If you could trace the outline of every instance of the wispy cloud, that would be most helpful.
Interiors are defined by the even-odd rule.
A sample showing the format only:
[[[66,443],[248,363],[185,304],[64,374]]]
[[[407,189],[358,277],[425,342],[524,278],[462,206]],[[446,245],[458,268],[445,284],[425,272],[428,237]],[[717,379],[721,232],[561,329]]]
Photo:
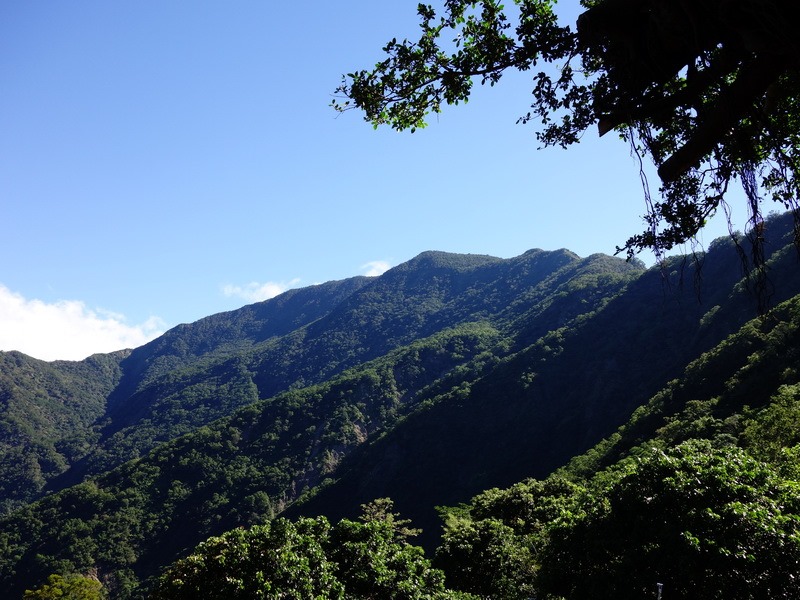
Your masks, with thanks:
[[[230,297],[237,297],[249,302],[258,302],[272,298],[296,286],[300,281],[299,277],[287,282],[268,282],[264,283],[252,282],[243,286],[230,284],[223,286],[222,291],[225,296]]]
[[[377,260],[364,263],[360,268],[364,275],[372,277],[381,275],[385,272],[391,268],[391,264],[385,261]]]
[[[122,315],[100,310],[90,310],[82,301],[66,300],[48,303],[35,299],[28,299],[0,284],[0,350],[16,350],[42,360],[80,360],[94,353],[102,353],[139,346],[153,339],[162,333],[165,325],[159,318],[152,317],[140,325],[128,325]]]

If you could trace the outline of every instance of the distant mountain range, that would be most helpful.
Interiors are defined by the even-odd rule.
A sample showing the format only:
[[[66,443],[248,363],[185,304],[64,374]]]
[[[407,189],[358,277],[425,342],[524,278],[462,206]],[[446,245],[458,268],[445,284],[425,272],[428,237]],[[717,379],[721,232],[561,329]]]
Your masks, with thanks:
[[[768,287],[756,290],[746,272],[749,262],[731,238],[718,239],[700,256],[670,259],[655,268],[599,254],[582,258],[566,250],[532,250],[512,259],[429,251],[374,278],[359,277],[293,290],[270,300],[175,327],[143,347],[72,361],[43,362],[16,352],[0,352],[0,587],[17,597],[52,573],[94,573],[117,598],[140,597],[161,570],[207,537],[283,515],[325,515],[333,519],[357,515],[360,504],[390,496],[399,511],[424,529],[419,541],[431,550],[440,542],[441,522],[436,507],[457,505],[490,488],[511,486],[529,477],[543,478],[559,470],[587,477],[625,457],[650,439],[673,445],[686,439],[686,403],[717,402],[725,418],[765,405],[781,386],[797,383],[799,269],[791,215],[772,216],[766,224]],[[757,344],[772,357],[755,373],[741,375]],[[696,436],[710,438],[721,434],[707,422]],[[757,309],[764,302],[778,308],[762,320]],[[683,424],[668,432],[668,419]]]

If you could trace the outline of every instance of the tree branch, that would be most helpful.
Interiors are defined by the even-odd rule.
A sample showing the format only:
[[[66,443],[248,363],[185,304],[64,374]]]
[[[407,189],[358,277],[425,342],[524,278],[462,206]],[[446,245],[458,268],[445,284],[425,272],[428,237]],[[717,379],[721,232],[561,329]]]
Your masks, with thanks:
[[[663,182],[672,182],[699,163],[751,109],[756,101],[764,95],[769,87],[786,69],[787,61],[777,56],[763,55],[754,58],[743,66],[733,83],[720,93],[714,105],[697,127],[686,143],[664,162],[658,169],[658,173]]]

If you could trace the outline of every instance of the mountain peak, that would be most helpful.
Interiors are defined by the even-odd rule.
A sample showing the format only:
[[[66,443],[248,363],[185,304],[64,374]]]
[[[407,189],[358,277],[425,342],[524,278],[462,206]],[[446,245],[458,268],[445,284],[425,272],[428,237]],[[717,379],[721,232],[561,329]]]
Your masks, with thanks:
[[[488,255],[468,254],[463,254],[429,250],[421,253],[414,258],[396,267],[396,269],[405,270],[413,270],[423,268],[446,269],[461,272],[469,271],[490,264],[500,262],[504,259]]]

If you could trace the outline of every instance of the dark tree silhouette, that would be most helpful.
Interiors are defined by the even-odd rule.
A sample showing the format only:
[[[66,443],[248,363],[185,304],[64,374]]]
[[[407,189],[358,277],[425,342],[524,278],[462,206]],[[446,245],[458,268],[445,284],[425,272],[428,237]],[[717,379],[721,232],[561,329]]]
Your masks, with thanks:
[[[570,147],[590,127],[597,126],[600,136],[615,130],[635,152],[655,165],[661,180],[660,197],[652,200],[645,184],[648,207],[646,231],[630,238],[620,249],[630,256],[645,248],[659,254],[695,237],[710,215],[722,207],[731,182],[738,179],[747,194],[755,249],[759,250],[762,197],[770,197],[788,209],[797,210],[800,133],[800,37],[800,12],[790,0],[581,0],[584,10],[574,27],[558,23],[551,0],[515,0],[509,11],[496,1],[445,0],[441,14],[430,5],[418,5],[422,33],[418,41],[392,39],[384,48],[387,56],[372,69],[346,74],[332,106],[339,111],[360,108],[369,122],[402,130],[423,127],[428,114],[467,100],[475,81],[495,85],[507,69],[531,72],[534,103],[521,122],[540,121],[537,137],[546,146]]]

